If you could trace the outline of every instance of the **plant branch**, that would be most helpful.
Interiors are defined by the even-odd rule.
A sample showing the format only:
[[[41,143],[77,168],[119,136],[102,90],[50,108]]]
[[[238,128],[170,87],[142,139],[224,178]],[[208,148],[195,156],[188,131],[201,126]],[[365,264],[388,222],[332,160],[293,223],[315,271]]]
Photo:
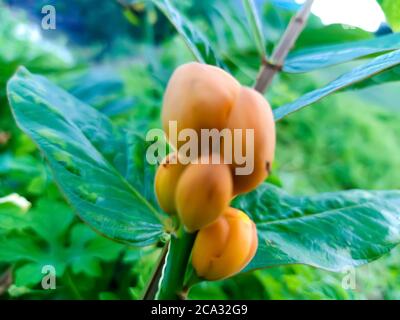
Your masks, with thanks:
[[[312,5],[315,0],[307,0],[305,3],[297,13],[291,20],[279,43],[273,53],[270,61],[263,59],[261,68],[256,81],[254,88],[261,93],[264,93],[265,91],[271,83],[276,73],[280,71],[289,52],[291,50],[299,36],[303,30],[310,14]]]
[[[196,235],[193,233],[188,233],[184,231],[182,225],[177,233],[172,235],[168,253],[166,259],[162,273],[159,291],[155,299],[166,300],[179,300],[184,299],[183,289],[185,276],[194,240]]]
[[[159,288],[159,283],[162,275],[162,271],[165,263],[170,244],[170,239],[164,246],[162,250],[161,254],[156,267],[150,279],[149,283],[148,283],[144,294],[142,299],[145,300],[154,300]]]

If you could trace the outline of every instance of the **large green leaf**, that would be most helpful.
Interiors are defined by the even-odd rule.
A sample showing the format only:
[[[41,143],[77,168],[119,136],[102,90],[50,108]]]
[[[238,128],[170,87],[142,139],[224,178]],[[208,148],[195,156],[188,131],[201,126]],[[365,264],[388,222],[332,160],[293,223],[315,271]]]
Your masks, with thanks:
[[[189,49],[197,60],[200,62],[218,66],[225,69],[227,68],[211,46],[208,40],[202,32],[179,12],[168,0],[151,0],[157,7],[168,19],[183,39]]]
[[[15,118],[21,129],[33,139],[45,156],[53,172],[55,180],[66,198],[83,220],[100,232],[113,239],[137,245],[143,245],[154,243],[162,233],[162,227],[159,220],[160,216],[149,193],[153,182],[148,175],[154,169],[149,169],[140,145],[144,148],[144,142],[138,135],[117,131],[106,116],[80,101],[42,77],[30,74],[27,70],[21,68],[8,83],[8,97]]]
[[[264,57],[266,54],[266,46],[262,27],[258,14],[258,13],[253,0],[242,0],[243,5],[246,13],[247,19],[250,25],[253,36],[257,46],[257,48],[261,56]]]
[[[400,64],[400,49],[392,52],[382,55],[344,74],[324,87],[318,89],[308,93],[293,102],[282,106],[274,110],[275,121],[277,121],[290,114],[318,101],[323,98],[331,94],[355,85],[359,85],[364,81],[393,68]]]
[[[400,33],[396,33],[371,39],[354,42],[348,42],[341,44],[315,47],[299,50],[289,55],[284,66],[284,71],[290,73],[299,73],[308,72],[322,68],[346,62],[373,54],[380,53],[387,51],[395,50],[400,48]]]
[[[400,242],[400,191],[380,191],[372,192],[357,190],[328,193],[311,196],[291,196],[282,190],[272,185],[265,183],[254,191],[246,195],[238,197],[234,202],[234,206],[249,214],[257,225],[259,244],[257,254],[245,270],[249,270],[285,264],[305,264],[333,271],[340,271],[347,267],[360,265],[376,259],[387,253]]]
[[[386,18],[392,29],[396,31],[400,31],[400,2],[397,0],[378,0],[378,2],[381,6],[383,11],[384,11]]]

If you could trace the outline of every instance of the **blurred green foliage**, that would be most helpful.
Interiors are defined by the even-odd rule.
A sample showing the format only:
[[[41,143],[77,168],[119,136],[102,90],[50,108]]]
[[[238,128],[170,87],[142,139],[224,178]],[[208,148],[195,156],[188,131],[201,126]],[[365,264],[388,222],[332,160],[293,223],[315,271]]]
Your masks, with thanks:
[[[31,201],[33,207],[24,214],[24,222],[0,234],[0,299],[58,299],[62,298],[119,299],[140,298],[161,249],[154,247],[137,250],[101,237],[77,219],[66,204],[55,185],[44,160],[30,139],[17,128],[11,116],[5,95],[5,83],[19,65],[25,65],[30,71],[46,75],[80,99],[108,115],[115,124],[141,131],[160,126],[159,113],[163,90],[170,75],[176,66],[192,59],[182,40],[175,35],[155,7],[138,7],[136,12],[126,11],[114,4],[99,6],[92,1],[75,1],[74,5],[84,7],[93,14],[78,29],[94,41],[86,45],[82,42],[71,50],[57,43],[59,39],[33,41],[29,32],[31,21],[24,14],[0,5],[0,44],[0,62],[0,198],[15,192]],[[325,191],[352,189],[400,189],[400,142],[400,111],[385,108],[385,89],[381,88],[383,97],[372,102],[361,98],[362,91],[333,96],[280,122],[277,129],[278,135],[277,159],[274,171],[275,183],[296,194],[309,194]],[[342,286],[344,274],[336,274],[299,265],[260,270],[217,282],[202,283],[191,289],[190,298],[223,299],[400,299],[400,250],[396,249],[386,257],[356,270],[356,289],[345,290]],[[177,4],[208,37],[235,75],[243,84],[252,85],[258,70],[259,58],[239,1],[197,1],[194,6],[189,0]],[[271,104],[276,107],[295,99],[304,93],[325,84],[337,71],[336,67],[300,76],[279,75],[268,94]],[[295,48],[372,38],[371,34],[358,29],[346,30],[339,25],[324,26],[314,16]],[[283,31],[292,13],[276,6],[268,0],[260,9],[269,53]],[[46,264],[56,265],[57,271],[57,290],[42,290],[40,285],[43,275],[40,269]],[[99,20],[112,18],[120,21],[122,12],[131,24],[115,29],[113,20],[106,24],[109,28],[98,28]],[[106,44],[109,54],[100,55],[97,43]],[[2,286],[8,274],[12,277],[11,285]],[[108,42],[119,32],[118,41]],[[68,15],[69,6],[63,6],[64,14]]]

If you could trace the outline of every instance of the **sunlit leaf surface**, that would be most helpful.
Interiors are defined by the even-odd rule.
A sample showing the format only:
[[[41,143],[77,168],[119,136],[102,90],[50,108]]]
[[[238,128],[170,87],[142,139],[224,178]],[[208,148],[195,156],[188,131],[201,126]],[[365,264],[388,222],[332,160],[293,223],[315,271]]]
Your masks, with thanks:
[[[324,87],[315,90],[306,94],[293,102],[282,106],[274,110],[275,121],[277,121],[290,114],[318,101],[323,98],[340,90],[348,88],[354,85],[360,85],[363,81],[368,80],[372,77],[380,74],[384,75],[382,72],[392,69],[400,64],[400,50],[397,50],[390,53],[382,55],[344,74]]]
[[[284,66],[284,71],[290,73],[299,73],[308,72],[338,64],[347,62],[374,54],[395,50],[400,48],[400,33],[396,33],[375,38],[369,40],[365,40],[354,42],[348,42],[341,44],[313,47],[304,49],[294,52],[288,56]]]
[[[8,96],[16,120],[21,129],[33,139],[45,156],[53,172],[54,177],[62,192],[83,220],[100,232],[113,239],[137,245],[145,245],[156,241],[162,233],[162,229],[152,190],[154,168],[150,168],[145,160],[145,143],[141,137],[132,133],[122,132],[114,128],[106,116],[80,101],[42,77],[30,74],[26,69],[20,69],[8,84]]]
[[[387,253],[400,242],[400,191],[379,191],[371,192],[358,190],[324,193],[313,196],[291,196],[284,191],[272,185],[265,183],[254,191],[235,200],[234,206],[246,212],[256,223],[259,237],[259,247],[255,257],[245,270],[250,270],[288,264],[305,264],[333,271],[339,271],[349,267],[357,266],[377,259]]]

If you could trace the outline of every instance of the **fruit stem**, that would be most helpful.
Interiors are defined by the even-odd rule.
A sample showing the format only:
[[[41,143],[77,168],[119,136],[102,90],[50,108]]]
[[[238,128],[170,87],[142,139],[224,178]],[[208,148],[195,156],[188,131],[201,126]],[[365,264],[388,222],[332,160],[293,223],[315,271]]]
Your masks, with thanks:
[[[182,293],[186,271],[195,237],[196,233],[187,233],[181,225],[176,234],[171,235],[171,240],[169,244],[169,249],[167,254],[159,287],[159,290],[156,299],[163,300],[178,300],[182,299]]]

